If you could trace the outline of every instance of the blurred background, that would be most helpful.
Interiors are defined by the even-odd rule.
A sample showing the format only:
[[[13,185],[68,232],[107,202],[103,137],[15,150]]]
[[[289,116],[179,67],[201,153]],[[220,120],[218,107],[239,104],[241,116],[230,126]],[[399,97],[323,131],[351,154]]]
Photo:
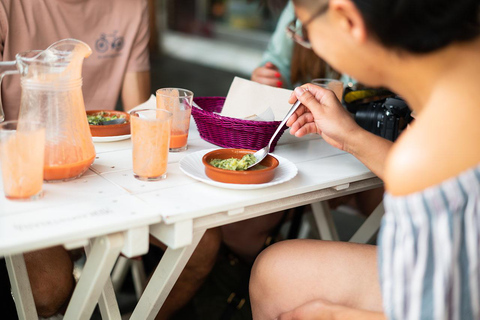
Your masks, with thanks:
[[[152,93],[159,88],[172,86],[186,88],[192,90],[196,96],[225,96],[234,76],[238,76],[250,79],[251,72],[260,64],[261,58],[276,24],[282,8],[286,1],[273,0],[275,7],[269,6],[267,1],[257,0],[149,0],[151,35],[150,43],[152,66]]]

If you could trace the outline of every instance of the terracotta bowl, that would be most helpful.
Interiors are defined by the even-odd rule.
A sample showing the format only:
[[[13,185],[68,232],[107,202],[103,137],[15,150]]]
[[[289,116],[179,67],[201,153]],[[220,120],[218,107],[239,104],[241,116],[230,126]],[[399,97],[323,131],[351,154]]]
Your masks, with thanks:
[[[103,125],[89,125],[92,136],[97,137],[115,136],[126,135],[130,134],[130,115],[126,112],[110,110],[90,110],[85,112],[88,115],[94,115],[104,111],[108,115],[113,115],[122,116],[126,118],[126,122],[121,124]]]
[[[266,183],[270,181],[274,178],[275,168],[279,165],[279,161],[273,156],[269,155],[256,166],[244,171],[236,171],[217,168],[211,165],[210,161],[214,159],[221,159],[236,158],[241,159],[246,154],[255,152],[254,150],[242,149],[219,149],[209,152],[203,156],[202,161],[205,167],[205,174],[211,179],[219,182],[237,184],[257,184]],[[258,166],[264,166],[262,167],[256,167]]]

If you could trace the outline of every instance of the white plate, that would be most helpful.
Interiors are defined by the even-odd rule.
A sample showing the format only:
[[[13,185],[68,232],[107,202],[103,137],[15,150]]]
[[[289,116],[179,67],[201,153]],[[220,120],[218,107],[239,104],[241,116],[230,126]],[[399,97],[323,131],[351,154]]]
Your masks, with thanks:
[[[271,182],[260,184],[235,184],[223,183],[215,181],[206,176],[204,166],[202,162],[202,159],[205,154],[216,149],[212,149],[208,150],[203,150],[187,155],[179,162],[180,168],[187,176],[208,184],[211,185],[224,188],[245,190],[258,189],[268,187],[289,181],[296,176],[298,170],[295,164],[284,158],[276,155],[274,155],[279,161],[279,165],[275,170],[275,176]]]
[[[93,142],[111,142],[125,140],[130,138],[131,137],[131,133],[127,135],[110,136],[100,137],[92,137]]]

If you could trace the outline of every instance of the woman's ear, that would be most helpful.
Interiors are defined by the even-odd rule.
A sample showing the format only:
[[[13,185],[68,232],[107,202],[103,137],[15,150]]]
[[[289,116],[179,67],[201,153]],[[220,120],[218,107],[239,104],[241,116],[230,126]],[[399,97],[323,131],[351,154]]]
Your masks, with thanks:
[[[355,41],[359,43],[364,43],[367,38],[367,31],[364,19],[359,10],[351,0],[330,0],[329,4],[330,10],[335,21],[335,22],[339,24],[340,28],[349,34],[353,39]]]

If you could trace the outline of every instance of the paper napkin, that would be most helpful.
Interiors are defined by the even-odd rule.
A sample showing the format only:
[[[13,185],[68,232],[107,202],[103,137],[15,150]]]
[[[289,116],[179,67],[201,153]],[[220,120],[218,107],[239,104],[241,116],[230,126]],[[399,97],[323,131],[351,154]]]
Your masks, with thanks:
[[[292,106],[287,101],[293,91],[284,89],[261,84],[241,78],[235,77],[229,89],[221,115],[241,119],[269,121],[281,121],[285,116]]]

